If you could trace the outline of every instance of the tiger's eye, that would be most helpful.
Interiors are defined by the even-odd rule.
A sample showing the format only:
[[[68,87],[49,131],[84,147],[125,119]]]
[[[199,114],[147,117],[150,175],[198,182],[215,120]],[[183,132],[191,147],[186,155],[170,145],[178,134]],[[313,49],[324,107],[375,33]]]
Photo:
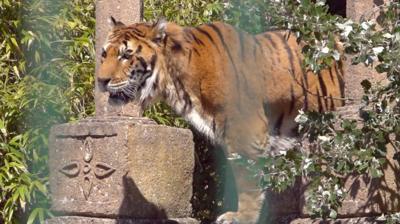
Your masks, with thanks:
[[[129,59],[133,56],[127,53],[125,53],[120,57],[123,59]]]
[[[103,49],[102,50],[101,56],[104,58],[107,56],[107,52]]]

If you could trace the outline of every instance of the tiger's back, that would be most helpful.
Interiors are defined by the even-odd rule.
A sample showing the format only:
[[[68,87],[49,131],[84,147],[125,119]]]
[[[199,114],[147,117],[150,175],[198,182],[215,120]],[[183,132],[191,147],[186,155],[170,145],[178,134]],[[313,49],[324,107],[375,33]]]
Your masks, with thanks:
[[[240,153],[252,156],[253,153],[249,153],[254,147],[263,148],[268,144],[268,137],[265,137],[266,133],[273,135],[292,136],[296,134],[296,124],[294,120],[300,109],[322,112],[332,110],[343,105],[344,86],[341,60],[333,63],[331,67],[323,70],[317,75],[305,70],[302,66],[303,58],[301,51],[301,47],[297,42],[296,38],[287,31],[270,31],[254,36],[238,30],[229,25],[222,23],[214,23],[184,30],[193,39],[192,52],[196,56],[190,56],[191,74],[199,77],[201,99],[200,103],[217,122],[225,123],[221,133],[217,133],[227,145],[234,145],[234,152],[238,149],[245,149]],[[223,108],[222,114],[217,108]]]

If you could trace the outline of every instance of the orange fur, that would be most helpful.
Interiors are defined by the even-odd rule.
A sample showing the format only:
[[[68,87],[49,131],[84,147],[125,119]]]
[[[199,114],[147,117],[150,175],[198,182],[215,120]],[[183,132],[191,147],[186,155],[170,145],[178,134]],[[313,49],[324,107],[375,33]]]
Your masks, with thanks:
[[[295,127],[294,118],[300,109],[322,111],[331,110],[344,104],[339,98],[343,97],[343,75],[341,71],[341,63],[333,63],[332,67],[321,71],[319,75],[304,71],[301,65],[303,58],[300,47],[294,37],[285,31],[272,31],[253,36],[238,30],[229,25],[218,22],[197,27],[182,27],[173,23],[161,22],[156,24],[140,23],[127,26],[118,24],[109,35],[106,52],[107,56],[103,58],[98,78],[114,84],[129,79],[128,74],[132,66],[139,63],[137,56],[141,57],[149,64],[152,56],[157,55],[157,79],[151,94],[141,98],[144,106],[159,98],[166,101],[180,114],[193,123],[198,122],[190,119],[200,119],[206,130],[200,130],[217,141],[226,144],[229,150],[253,157],[258,154],[251,145],[266,146],[268,134],[291,135]],[[129,61],[123,62],[117,59],[118,50],[122,44],[125,40],[133,52],[141,45],[141,51]],[[193,110],[199,115],[194,118],[188,117]]]
[[[344,83],[341,61],[333,63],[331,67],[323,70],[317,75],[303,69],[301,65],[303,58],[300,46],[292,35],[285,31],[271,31],[254,36],[238,30],[229,25],[219,22],[193,27],[183,27],[162,20],[156,23],[139,23],[127,26],[119,22],[113,22],[113,28],[104,47],[102,61],[98,74],[99,83],[105,86],[111,94],[138,101],[145,107],[158,99],[165,101],[179,114],[185,118],[198,130],[224,146],[229,153],[235,152],[256,159],[268,145],[269,135],[292,136],[296,127],[294,119],[300,109],[320,111],[332,110],[343,105]],[[246,191],[249,184],[239,179],[244,175],[239,175],[235,177],[239,183],[240,205],[248,204],[244,198],[250,198],[254,205],[256,191]],[[229,213],[220,220],[236,216]]]

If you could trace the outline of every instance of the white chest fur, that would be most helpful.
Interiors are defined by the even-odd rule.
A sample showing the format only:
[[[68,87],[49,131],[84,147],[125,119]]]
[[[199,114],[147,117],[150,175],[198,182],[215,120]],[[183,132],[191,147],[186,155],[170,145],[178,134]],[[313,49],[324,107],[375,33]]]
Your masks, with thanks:
[[[215,136],[215,134],[212,128],[211,122],[208,121],[204,118],[194,109],[192,109],[185,117],[197,130],[205,135],[210,138],[214,140]]]

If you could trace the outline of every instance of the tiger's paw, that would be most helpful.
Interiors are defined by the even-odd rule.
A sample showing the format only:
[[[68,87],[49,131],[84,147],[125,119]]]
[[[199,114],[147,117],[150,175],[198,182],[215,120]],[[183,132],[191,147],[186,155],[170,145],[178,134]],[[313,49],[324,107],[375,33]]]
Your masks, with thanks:
[[[226,212],[218,217],[215,223],[216,224],[240,224],[239,219],[238,217],[241,216],[237,213],[239,212]]]
[[[240,213],[241,212],[226,212],[218,217],[215,223],[216,224],[254,224],[258,222],[252,217],[250,218],[248,215]]]

